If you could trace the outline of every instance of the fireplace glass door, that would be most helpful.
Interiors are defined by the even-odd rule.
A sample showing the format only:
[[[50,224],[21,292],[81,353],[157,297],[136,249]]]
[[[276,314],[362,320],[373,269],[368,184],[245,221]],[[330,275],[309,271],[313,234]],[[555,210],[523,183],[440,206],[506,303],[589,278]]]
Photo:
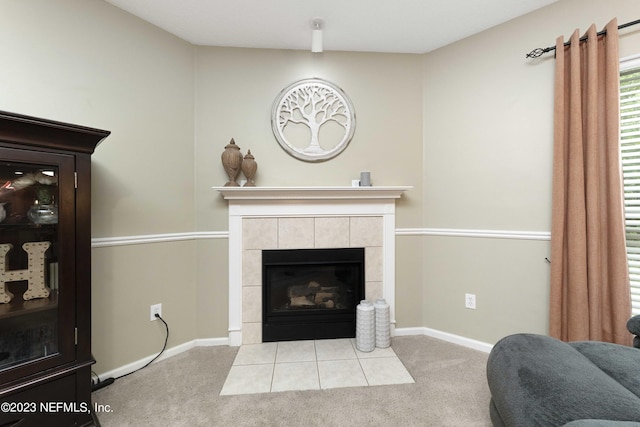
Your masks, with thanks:
[[[263,260],[263,342],[291,340],[355,337],[355,309],[360,300],[364,298],[364,248],[267,250],[262,252]]]

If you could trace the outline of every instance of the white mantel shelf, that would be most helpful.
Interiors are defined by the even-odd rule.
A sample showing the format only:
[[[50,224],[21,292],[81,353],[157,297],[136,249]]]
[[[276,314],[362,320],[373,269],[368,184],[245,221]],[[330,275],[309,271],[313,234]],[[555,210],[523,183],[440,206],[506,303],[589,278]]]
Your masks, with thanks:
[[[333,200],[344,199],[353,200],[360,199],[364,200],[371,199],[397,199],[401,197],[404,192],[413,188],[412,186],[373,186],[369,187],[325,186],[315,186],[313,187],[212,187],[216,190],[221,193],[226,200]]]

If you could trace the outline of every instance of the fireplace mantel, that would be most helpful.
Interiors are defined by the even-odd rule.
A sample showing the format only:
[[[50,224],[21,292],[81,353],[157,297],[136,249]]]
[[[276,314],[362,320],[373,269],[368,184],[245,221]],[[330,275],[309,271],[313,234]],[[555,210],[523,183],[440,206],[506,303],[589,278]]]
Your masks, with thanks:
[[[214,189],[220,192],[226,200],[323,200],[360,199],[364,200],[371,199],[397,199],[401,197],[402,193],[412,188],[411,186],[374,186],[368,187],[326,186],[314,186],[312,187],[214,187]]]
[[[259,267],[260,251],[264,249],[279,249],[341,247],[365,247],[367,276],[365,292],[367,299],[385,298],[390,305],[392,335],[395,327],[395,203],[410,186],[340,187],[336,186],[316,187],[212,187],[229,202],[229,344],[233,346],[262,342],[261,331],[261,314],[255,311],[255,301],[261,298],[261,271]],[[331,234],[334,227],[345,231],[336,237]]]

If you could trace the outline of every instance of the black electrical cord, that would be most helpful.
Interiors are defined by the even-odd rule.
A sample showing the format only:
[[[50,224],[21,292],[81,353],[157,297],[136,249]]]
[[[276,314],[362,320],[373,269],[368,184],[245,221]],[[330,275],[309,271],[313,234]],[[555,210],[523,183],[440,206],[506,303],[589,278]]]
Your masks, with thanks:
[[[153,362],[165,351],[167,344],[169,336],[169,329],[168,325],[160,315],[156,313],[155,317],[162,321],[165,326],[166,330],[166,334],[165,341],[163,347],[159,353],[156,356],[143,366],[133,371],[115,378],[115,379],[119,379],[127,376],[139,371],[140,370],[145,368],[151,364]]]
[[[93,391],[100,389],[111,384],[116,380],[125,377],[141,370],[148,366],[164,353],[168,342],[169,334],[169,329],[168,325],[164,319],[160,315],[156,313],[155,316],[157,319],[161,320],[165,327],[166,331],[165,341],[163,346],[160,352],[152,359],[143,366],[135,370],[117,377],[115,378],[108,378],[93,385],[92,390]]]

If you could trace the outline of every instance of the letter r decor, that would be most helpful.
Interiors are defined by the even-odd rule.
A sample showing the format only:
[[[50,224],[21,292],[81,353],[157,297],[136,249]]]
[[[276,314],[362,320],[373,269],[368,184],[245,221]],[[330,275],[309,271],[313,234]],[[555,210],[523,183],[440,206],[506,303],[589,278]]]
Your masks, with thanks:
[[[45,284],[45,253],[52,244],[48,241],[28,242],[21,246],[28,255],[28,268],[21,270],[13,270],[7,271],[7,255],[14,245],[8,243],[0,244],[0,303],[9,303],[12,299],[14,295],[6,289],[6,282],[24,281],[28,281],[28,287],[23,296],[24,301],[37,298],[46,298],[50,295],[50,290]]]

